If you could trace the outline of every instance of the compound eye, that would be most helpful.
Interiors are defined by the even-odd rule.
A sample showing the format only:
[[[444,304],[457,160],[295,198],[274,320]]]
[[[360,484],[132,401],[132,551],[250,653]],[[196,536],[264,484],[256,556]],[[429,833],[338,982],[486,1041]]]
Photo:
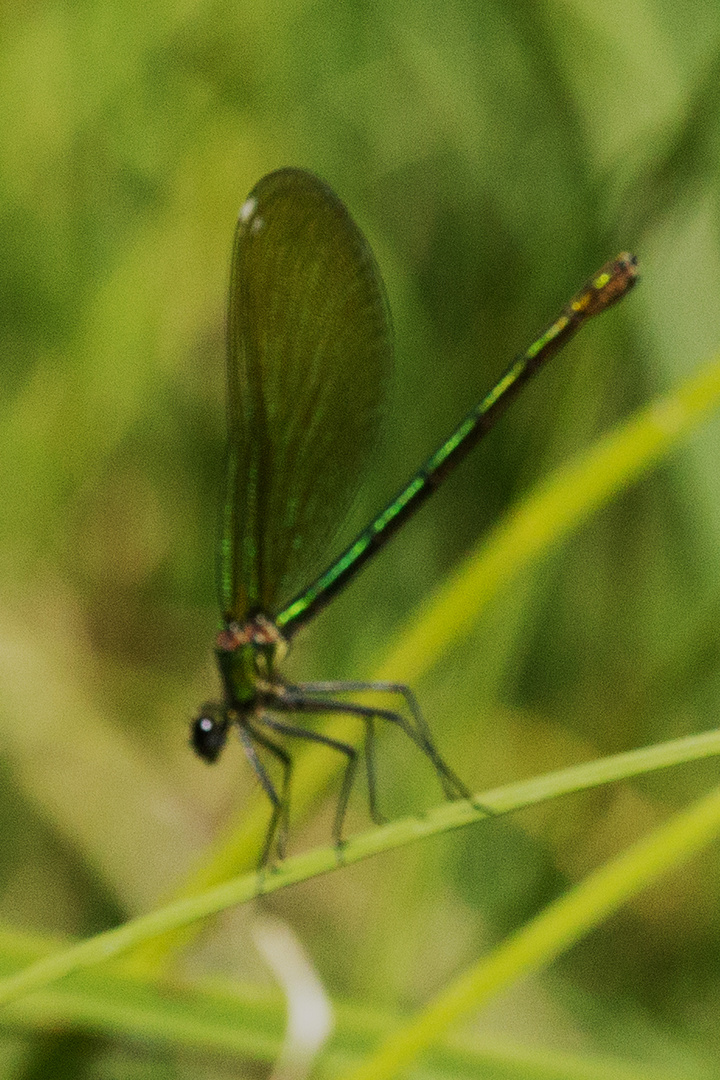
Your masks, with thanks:
[[[207,708],[193,722],[191,727],[190,744],[198,755],[208,763],[215,763],[226,742],[229,722],[225,715],[220,715]]]

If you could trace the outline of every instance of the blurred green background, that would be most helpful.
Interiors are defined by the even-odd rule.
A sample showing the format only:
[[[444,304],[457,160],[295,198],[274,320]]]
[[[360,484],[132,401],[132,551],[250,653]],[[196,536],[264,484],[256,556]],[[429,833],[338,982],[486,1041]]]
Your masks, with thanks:
[[[216,627],[215,542],[224,440],[224,318],[231,240],[238,207],[261,174],[288,163],[312,169],[340,194],[370,239],[386,279],[396,330],[396,369],[383,441],[345,537],[383,504],[595,268],[622,248],[638,252],[644,281],[628,301],[585,331],[524,394],[490,437],[382,555],[298,640],[286,670],[295,679],[370,675],[409,614],[492,523],[538,479],[715,351],[720,343],[720,9],[716,2],[548,0],[225,3],[5,2],[0,13],[0,573],[0,920],[18,927],[82,936],[149,908],[173,891],[255,785],[236,744],[211,771],[187,747],[188,724],[199,704],[219,692],[211,648]],[[602,513],[500,598],[453,657],[415,688],[444,754],[474,789],[715,725],[720,682],[720,422],[710,422],[667,464]],[[332,995],[391,1010],[415,1008],[506,933],[715,780],[712,762],[585,795],[404,850],[280,894],[266,906],[292,925]],[[717,1061],[720,996],[720,857],[713,852],[641,898],[555,965],[467,1025],[533,1046],[610,1054],[684,1069]],[[100,1077],[240,1075],[213,1058],[182,1059],[131,1041],[22,1037],[0,1023],[2,1075]],[[383,743],[382,795],[385,812],[399,815],[438,801],[435,777],[409,744],[389,736]],[[194,960],[203,969],[261,982],[270,978],[249,937],[251,913],[224,918]],[[331,803],[293,836],[297,849],[328,840]],[[350,811],[352,829],[367,824],[361,792]]]

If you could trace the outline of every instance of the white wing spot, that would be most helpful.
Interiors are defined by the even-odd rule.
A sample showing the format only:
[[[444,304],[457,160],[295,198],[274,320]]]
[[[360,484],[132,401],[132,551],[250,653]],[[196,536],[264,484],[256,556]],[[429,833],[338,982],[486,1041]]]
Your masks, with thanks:
[[[265,225],[264,219],[259,216],[253,219],[250,225],[250,229],[253,234],[257,234]]]
[[[257,209],[257,200],[253,197],[249,197],[241,208],[239,214],[239,220],[246,224]]]

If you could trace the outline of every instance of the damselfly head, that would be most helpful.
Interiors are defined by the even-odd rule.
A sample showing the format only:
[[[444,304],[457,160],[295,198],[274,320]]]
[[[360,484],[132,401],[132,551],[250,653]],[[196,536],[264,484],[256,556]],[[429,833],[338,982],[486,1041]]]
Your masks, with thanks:
[[[208,763],[214,763],[224,747],[227,737],[230,722],[222,706],[214,703],[208,703],[202,707],[200,714],[191,724],[190,744],[197,754]]]

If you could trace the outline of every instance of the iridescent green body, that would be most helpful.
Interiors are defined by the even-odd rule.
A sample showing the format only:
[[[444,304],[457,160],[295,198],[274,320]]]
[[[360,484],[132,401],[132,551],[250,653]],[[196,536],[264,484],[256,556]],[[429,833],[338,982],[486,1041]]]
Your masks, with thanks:
[[[411,689],[400,684],[347,682],[287,684],[277,672],[291,636],[339,591],[421,505],[494,423],[527,380],[592,316],[612,305],[636,283],[636,258],[623,253],[590,280],[550,326],[514,362],[489,393],[379,515],[319,577],[292,597],[321,555],[352,502],[378,425],[378,412],[391,359],[390,315],[381,278],[370,248],[343,204],[324,183],[303,170],[283,169],[262,179],[241,209],[234,243],[228,315],[228,447],[227,492],[220,549],[220,592],[224,625],[215,642],[225,701],[205,706],[192,727],[192,745],[206,761],[215,761],[233,724],[245,751],[274,809],[262,860],[266,859],[277,835],[278,854],[283,852],[292,759],[284,743],[297,738],[321,743],[342,753],[346,761],[334,830],[338,843],[358,759],[356,748],[284,719],[301,714],[350,713],[366,721],[365,749],[371,814],[378,821],[373,761],[374,722],[377,718],[397,724],[430,760],[448,797],[468,795],[464,785],[439,755]],[[339,695],[361,690],[401,696],[403,712],[340,700]],[[274,759],[284,775],[279,793],[258,751]]]
[[[624,252],[589,280],[549,327],[522,353],[518,355],[498,382],[378,516],[363,531],[328,569],[274,618],[287,639],[303,623],[316,614],[357,571],[427,499],[447,475],[491,428],[504,410],[538,369],[569,341],[590,317],[608,308],[628,292],[637,280],[637,262],[634,256]]]

